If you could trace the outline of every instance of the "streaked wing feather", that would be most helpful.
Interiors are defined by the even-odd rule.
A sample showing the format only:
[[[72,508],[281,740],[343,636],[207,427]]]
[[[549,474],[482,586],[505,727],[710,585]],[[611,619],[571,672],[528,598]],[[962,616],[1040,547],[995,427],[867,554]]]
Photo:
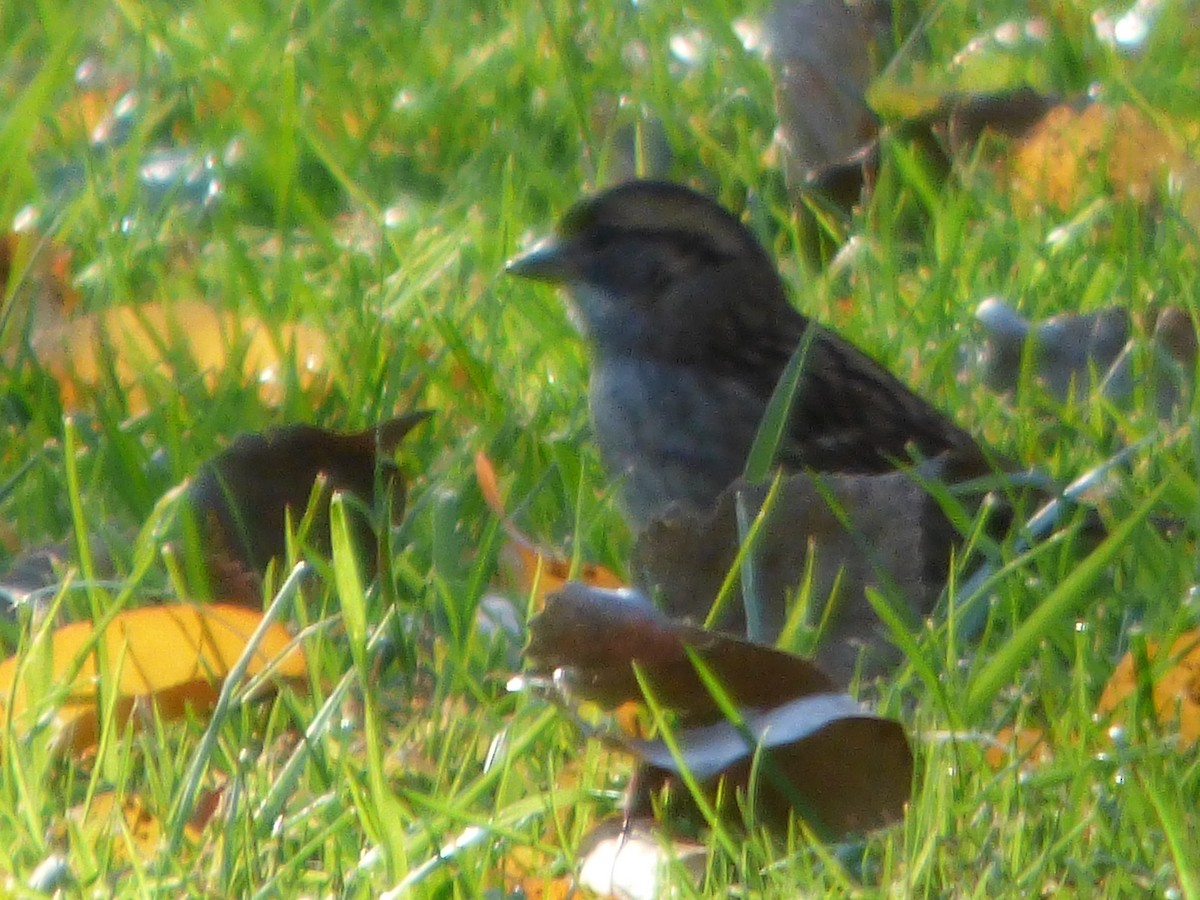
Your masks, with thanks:
[[[727,377],[744,380],[765,405],[792,355],[811,326],[819,329],[810,344],[804,373],[793,406],[790,429],[778,453],[779,462],[789,468],[852,473],[886,472],[911,459],[913,450],[926,459],[948,451],[983,455],[973,438],[949,418],[910,389],[875,360],[832,332],[813,324],[788,303],[772,271],[770,280],[757,276],[758,266],[729,264],[708,283],[708,297],[737,296],[752,298],[738,303],[723,302],[718,317],[711,319],[706,349],[707,365],[721,368]]]

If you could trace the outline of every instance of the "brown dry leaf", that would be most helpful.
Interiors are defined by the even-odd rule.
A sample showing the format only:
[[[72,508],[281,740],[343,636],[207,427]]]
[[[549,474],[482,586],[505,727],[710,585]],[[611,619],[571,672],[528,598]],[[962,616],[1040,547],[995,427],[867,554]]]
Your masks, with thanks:
[[[1137,694],[1140,680],[1145,677],[1152,681],[1152,698],[1156,721],[1163,726],[1179,726],[1178,746],[1181,750],[1194,747],[1200,737],[1200,629],[1186,632],[1175,640],[1164,658],[1161,653],[1161,643],[1152,641],[1146,644],[1146,660],[1151,668],[1149,673],[1144,672],[1133,654],[1128,652],[1118,664],[1104,689],[1097,705],[1097,713],[1102,716],[1113,715],[1115,721],[1122,718],[1122,709],[1129,697]]]
[[[780,124],[777,138],[783,158],[785,173],[793,189],[804,184],[810,169],[844,159],[875,136],[879,125],[866,100],[866,90],[878,67],[873,48],[872,23],[862,7],[850,7],[840,0],[782,0],[773,6],[763,29],[767,37],[766,55],[774,76],[776,108]]]
[[[863,189],[872,185],[879,169],[881,141],[900,141],[917,147],[933,173],[944,179],[955,161],[968,159],[985,134],[993,137],[1020,138],[1029,132],[1058,101],[1056,97],[1044,95],[1029,87],[994,93],[972,93],[914,97],[914,102],[906,105],[903,117],[886,127],[881,137],[874,138],[841,157],[813,167],[806,177],[806,190],[827,198],[846,210],[860,200]]]
[[[573,896],[573,885],[571,879],[565,876],[551,877],[546,874],[552,862],[550,855],[533,847],[519,846],[508,852],[502,862],[502,873],[505,896],[517,895],[533,900],[567,900]]]
[[[499,491],[498,476],[494,465],[488,456],[482,451],[478,451],[475,455],[474,460],[476,479],[486,504],[497,517],[507,522],[507,515],[504,503]]]
[[[1043,731],[1036,728],[1026,728],[1016,729],[1006,726],[997,732],[984,754],[985,763],[994,770],[1002,769],[1014,762],[1020,763],[1023,768],[1044,764],[1052,759],[1052,750]]]
[[[790,811],[802,812],[819,832],[830,836],[879,827],[901,818],[911,790],[912,754],[900,724],[870,715],[834,686],[833,681],[812,663],[788,653],[671,621],[652,607],[644,596],[628,591],[612,592],[572,583],[548,599],[545,610],[531,622],[527,657],[537,670],[555,670],[568,699],[583,698],[610,707],[642,697],[639,672],[660,705],[676,716],[674,734],[687,770],[715,796],[723,780],[742,793],[749,787],[760,747],[786,784],[760,776],[753,800],[763,823],[784,828]],[[678,761],[665,742],[614,738],[644,762],[643,792],[632,803],[633,814],[650,811],[648,792],[665,789],[685,803]],[[701,659],[743,718],[745,731],[726,720],[692,659]]]
[[[720,710],[698,675],[688,655],[688,648],[702,656],[736,704],[753,708],[770,707],[793,697],[837,691],[831,679],[811,662],[779,650],[671,620],[638,592],[602,590],[571,581],[560,591],[550,596],[543,612],[532,619],[526,657],[539,672],[565,668],[572,672],[571,687],[584,697],[611,708],[630,701],[642,701],[641,688],[630,664],[637,661],[662,704],[685,713],[690,720],[707,723],[722,720]]]
[[[77,822],[83,837],[94,847],[104,842],[112,842],[116,859],[129,861],[127,850],[131,846],[141,862],[153,861],[161,851],[163,827],[160,819],[137,793],[120,797],[112,790],[103,790],[94,795],[89,803],[76,805],[69,810],[68,815]],[[204,829],[219,805],[225,789],[222,785],[202,793],[196,804],[196,811],[184,826],[184,833],[191,842],[198,843],[202,838]],[[129,844],[124,839],[124,835],[128,836]]]
[[[21,544],[21,538],[13,522],[5,520],[0,520],[0,549],[11,555],[15,555],[20,550]]]
[[[936,601],[947,574],[951,547],[958,537],[926,490],[909,474],[899,472],[880,475],[825,475],[821,482],[850,520],[855,532],[847,530],[812,477],[802,474],[785,476],[776,501],[762,527],[754,556],[759,588],[758,604],[768,640],[775,640],[786,622],[789,600],[811,566],[814,609],[807,610],[813,626],[830,614],[817,651],[817,661],[842,685],[848,684],[861,658],[866,674],[874,674],[896,661],[894,650],[865,595],[865,588],[885,589],[887,579],[897,586],[916,618],[927,614]],[[638,583],[657,593],[667,614],[703,621],[737,555],[739,542],[735,500],[740,492],[750,518],[761,508],[769,487],[737,481],[720,496],[716,508],[707,516],[681,515],[654,522],[643,531],[634,547],[632,568]],[[717,628],[745,629],[740,581]],[[936,478],[941,468],[932,463],[924,474]]]
[[[1038,321],[1027,320],[999,297],[989,297],[980,304],[975,314],[982,333],[966,364],[978,372],[985,386],[1002,393],[1014,393],[1020,385],[1022,372],[1027,365],[1031,379],[1061,404],[1070,398],[1083,403],[1096,391],[1119,406],[1128,407],[1139,391],[1160,418],[1167,419],[1190,406],[1197,355],[1197,333],[1190,313],[1178,306],[1153,307],[1139,318],[1123,307],[1107,307],[1085,314],[1066,313]]]
[[[294,364],[300,388],[319,390],[328,379],[328,352],[325,335],[299,323],[272,328],[251,316],[243,317],[198,302],[182,301],[173,303],[117,306],[94,313],[41,323],[31,330],[29,341],[34,358],[60,383],[65,408],[81,409],[90,393],[107,386],[110,367],[132,413],[146,409],[148,395],[137,383],[148,374],[174,381],[176,376],[173,360],[183,358],[189,368],[203,373],[209,385],[216,383],[218,374],[236,363],[247,383],[256,385],[264,403],[280,403],[287,385],[289,368]]]
[[[507,570],[513,574],[518,590],[526,596],[536,591],[535,606],[540,609],[550,594],[561,589],[571,577],[571,562],[539,547],[508,518],[499,490],[497,474],[493,462],[481,451],[475,455],[475,469],[477,481],[487,506],[502,520],[509,541],[501,552],[501,560]],[[625,582],[608,568],[587,562],[579,564],[574,574],[574,579],[599,588],[617,589],[625,586]]]
[[[222,773],[215,771],[216,785],[200,792],[195,801],[192,812],[184,828],[184,833],[195,842],[199,842],[203,836],[203,832],[213,818],[221,808],[229,784],[228,777]]]
[[[48,600],[57,590],[70,570],[72,557],[76,551],[75,540],[65,540],[31,547],[15,557],[0,580],[0,615],[10,615],[22,604]],[[115,574],[114,562],[107,542],[97,534],[88,537],[94,572],[97,577],[108,578]]]
[[[262,601],[258,582],[272,559],[282,559],[286,552],[286,522],[289,511],[295,527],[308,509],[317,478],[324,479],[307,541],[322,555],[330,554],[328,503],[334,491],[349,491],[375,510],[377,483],[384,488],[390,501],[393,522],[399,522],[405,506],[405,484],[403,474],[390,457],[409,432],[432,414],[426,410],[417,410],[362,431],[342,434],[301,423],[239,436],[232,445],[206,462],[184,494],[200,531],[210,584],[206,594],[245,601],[254,606]],[[369,571],[376,569],[375,537],[369,523],[353,517],[359,532],[356,544],[364,553]]]
[[[1028,208],[1050,208],[1062,214],[1076,209],[1095,194],[1097,187],[1145,203],[1164,196],[1169,175],[1195,169],[1179,144],[1144,113],[1128,104],[1113,106],[1093,102],[1080,109],[1064,104],[1050,110],[1014,151],[1007,165],[1014,199]]]
[[[118,726],[122,726],[140,704],[151,703],[163,719],[178,719],[189,709],[201,715],[213,707],[223,679],[244,653],[248,639],[261,622],[262,614],[227,604],[198,605],[174,604],[131,610],[116,615],[97,641],[92,622],[79,622],[62,627],[51,634],[44,666],[40,648],[0,662],[0,705],[13,703],[4,713],[18,722],[28,714],[40,714],[42,705],[40,698],[65,687],[66,694],[56,716],[59,744],[79,753],[94,744],[98,736],[98,670],[95,648],[102,640],[110,679],[117,673],[118,679],[114,688]],[[283,625],[272,624],[252,657],[247,672],[252,677],[272,666],[275,679],[303,683],[308,673],[304,655]],[[30,708],[31,692],[37,705]]]
[[[563,588],[571,578],[571,562],[560,557],[552,556],[546,551],[537,547],[527,539],[518,540],[510,532],[510,541],[501,552],[501,558],[507,569],[516,575],[517,588],[525,597],[536,591],[535,608],[541,609],[549,595]],[[581,563],[575,570],[574,579],[599,588],[618,589],[625,586],[624,580],[605,567],[590,563]]]
[[[27,324],[21,320],[21,311],[27,311],[33,320],[30,326],[33,330],[58,322],[63,314],[78,307],[79,296],[71,283],[70,268],[72,255],[71,250],[33,234],[11,232],[0,238],[0,300],[12,292],[11,305],[15,313],[14,324],[19,330]]]
[[[162,824],[158,816],[148,809],[142,798],[136,794],[119,797],[112,789],[96,793],[89,804],[80,804],[71,808],[68,815],[78,823],[83,836],[93,846],[108,842],[112,842],[116,859],[128,860],[128,849],[133,849],[138,859],[144,862],[154,859],[161,850]],[[129,846],[123,838],[124,834],[128,836]]]

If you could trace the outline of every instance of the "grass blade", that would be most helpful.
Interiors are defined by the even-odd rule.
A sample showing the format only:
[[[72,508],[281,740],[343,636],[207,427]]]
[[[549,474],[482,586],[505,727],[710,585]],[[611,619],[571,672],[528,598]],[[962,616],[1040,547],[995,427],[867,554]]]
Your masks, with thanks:
[[[1150,514],[1168,486],[1165,482],[1159,485],[1142,504],[1060,583],[1026,619],[1007,643],[997,651],[971,683],[964,709],[964,721],[977,721],[1003,686],[1009,682],[1019,667],[1029,659],[1052,625],[1078,608],[1088,599],[1088,590],[1128,541],[1135,530]]]

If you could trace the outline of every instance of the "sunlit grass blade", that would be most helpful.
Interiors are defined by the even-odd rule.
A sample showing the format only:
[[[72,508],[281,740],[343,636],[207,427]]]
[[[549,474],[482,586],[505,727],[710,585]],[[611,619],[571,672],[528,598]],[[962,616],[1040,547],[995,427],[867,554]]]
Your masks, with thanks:
[[[1087,602],[1090,588],[1123,549],[1128,547],[1131,537],[1155,508],[1167,487],[1165,483],[1159,485],[1104,541],[1061,581],[1025,619],[1006,643],[992,654],[981,670],[972,680],[963,709],[964,721],[973,722],[982,716],[998,692],[1033,654],[1036,648],[1054,626]]]
[[[357,551],[350,528],[347,505],[341,493],[335,495],[330,505],[330,522],[333,565],[338,597],[354,664],[360,680],[363,702],[362,719],[367,757],[367,774],[372,813],[370,819],[385,850],[389,875],[408,870],[403,822],[408,818],[395,793],[389,788],[384,770],[386,742],[376,696],[374,662],[368,654],[367,598],[356,560]]]
[[[784,439],[788,426],[791,410],[800,389],[801,379],[807,362],[809,350],[817,336],[817,327],[809,327],[804,333],[804,337],[790,358],[768,402],[764,416],[748,455],[744,470],[744,477],[752,484],[765,480],[773,465],[777,451]]]
[[[309,570],[305,564],[299,564],[292,571],[271,603],[264,612],[262,619],[246,642],[246,646],[239,659],[230,669],[222,685],[208,723],[190,762],[164,829],[168,850],[166,855],[168,859],[180,848],[187,822],[192,813],[202,780],[211,762],[220,731],[229,715],[234,696],[241,687],[248,668],[270,626],[281,619],[289,608]]]

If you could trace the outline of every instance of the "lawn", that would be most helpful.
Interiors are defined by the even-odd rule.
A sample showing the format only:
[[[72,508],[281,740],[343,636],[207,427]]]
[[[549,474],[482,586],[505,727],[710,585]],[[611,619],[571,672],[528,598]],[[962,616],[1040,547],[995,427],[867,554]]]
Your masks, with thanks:
[[[1111,537],[1093,553],[1060,539],[1024,556],[1011,544],[973,628],[939,614],[916,634],[898,671],[861,691],[877,712],[903,722],[917,759],[912,799],[904,822],[846,844],[719,828],[697,875],[674,874],[680,896],[1200,896],[1199,769],[1178,724],[1153,720],[1148,676],[1117,720],[1096,714],[1100,696],[1122,655],[1172,641],[1200,621],[1195,550],[1200,454],[1186,411],[1162,422],[1145,403],[1120,410],[1100,396],[1060,405],[1030,384],[1003,398],[959,370],[978,338],[975,306],[997,295],[1031,318],[1172,303],[1196,316],[1200,166],[1188,163],[1140,194],[1093,156],[1077,192],[1057,207],[1003,141],[966,149],[946,174],[908,141],[885,142],[870,198],[845,215],[793,199],[779,166],[771,70],[749,45],[766,4],[650,2],[205,2],[48,2],[0,5],[0,216],[12,258],[0,324],[0,569],[30,547],[66,540],[67,585],[0,619],[2,649],[31,658],[49,640],[42,616],[88,621],[186,593],[188,563],[160,550],[171,529],[169,492],[240,433],[303,422],[354,432],[418,407],[435,411],[394,456],[409,481],[405,516],[386,535],[380,578],[356,567],[336,509],[332,559],[305,553],[311,573],[287,579],[293,559],[273,570],[264,593],[274,619],[302,635],[307,671],[270,699],[219,704],[216,715],[169,721],[145,709],[134,732],[102,686],[99,742],[78,753],[55,747],[50,704],[37,725],[0,731],[0,892],[17,896],[380,896],[557,896],[595,822],[619,811],[632,762],[580,734],[576,721],[540,696],[507,691],[524,639],[496,621],[524,622],[534,602],[511,565],[511,537],[476,479],[476,454],[490,459],[510,522],[549,554],[626,573],[632,541],[591,439],[586,407],[587,353],[555,291],[504,276],[504,262],[548,229],[575,200],[641,163],[713,195],[743,217],[777,259],[798,307],[852,339],[985,441],[1064,484],[1136,443],[1139,449],[1092,493]],[[1166,3],[1136,53],[1113,48],[1098,35],[1091,4],[1076,2],[1030,4],[894,3],[901,49],[871,94],[881,108],[912,111],[936,95],[1021,87],[1131,107],[1147,129],[1129,129],[1135,157],[1197,155],[1198,20],[1188,3]],[[26,349],[65,296],[78,316],[130,305],[197,303],[244,320],[285,358],[267,380],[242,342],[217,368],[199,359],[200,328],[175,323],[164,348],[172,375],[113,359],[117,318],[75,342],[59,365]],[[1004,728],[1039,729],[1048,755],[984,757]],[[297,326],[323,339],[315,375],[291,348]],[[100,370],[93,388],[75,381],[89,358]],[[994,35],[1006,20],[1020,23],[1015,43]]]

